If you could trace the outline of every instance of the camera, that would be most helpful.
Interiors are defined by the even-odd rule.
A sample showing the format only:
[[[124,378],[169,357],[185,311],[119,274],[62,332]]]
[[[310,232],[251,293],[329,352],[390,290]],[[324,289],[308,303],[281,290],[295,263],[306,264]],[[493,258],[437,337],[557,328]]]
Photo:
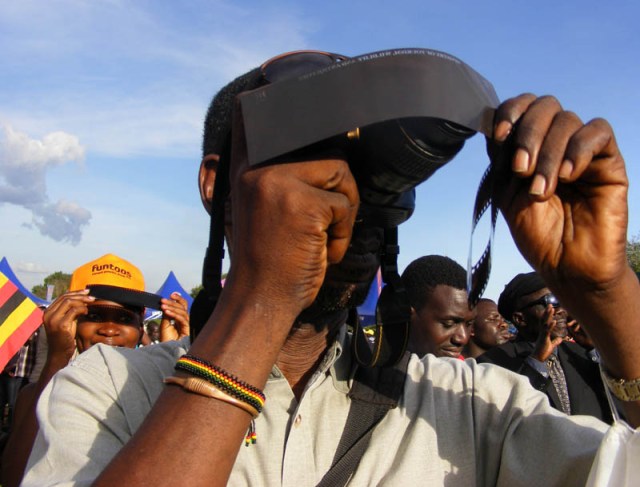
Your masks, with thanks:
[[[455,157],[462,148],[466,140],[476,132],[455,123],[440,119],[420,117],[388,121],[369,125],[349,134],[348,161],[358,185],[361,201],[360,217],[365,224],[370,222],[383,228],[395,227],[407,220],[411,215],[415,207],[415,187],[429,178],[436,171]]]
[[[498,98],[490,83],[462,61],[446,53],[428,49],[407,48],[375,52],[350,58],[342,55],[319,51],[296,51],[278,55],[245,75],[230,87],[241,111],[249,166],[338,157],[346,159],[357,184],[361,202],[355,224],[382,228],[384,237],[380,253],[382,278],[385,283],[377,305],[374,350],[369,349],[368,340],[354,339],[357,361],[366,366],[392,364],[402,356],[407,338],[410,309],[397,269],[398,243],[398,226],[411,216],[415,207],[415,188],[458,154],[466,140],[479,131],[490,136]],[[207,320],[221,292],[220,278],[224,251],[224,218],[212,218],[208,246],[203,269],[203,289],[192,306],[192,324]],[[221,214],[229,189],[228,168],[230,160],[230,143],[222,154],[216,184],[213,214]],[[230,122],[230,110],[223,118]],[[357,337],[364,337],[359,326]]]

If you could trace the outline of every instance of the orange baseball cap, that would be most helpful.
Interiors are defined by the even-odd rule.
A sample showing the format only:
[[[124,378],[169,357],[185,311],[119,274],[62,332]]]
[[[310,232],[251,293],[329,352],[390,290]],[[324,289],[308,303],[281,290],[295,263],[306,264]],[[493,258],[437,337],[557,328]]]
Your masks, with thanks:
[[[76,291],[85,289],[88,285],[104,285],[139,291],[144,291],[145,287],[144,278],[141,271],[135,266],[129,262],[113,254],[106,254],[106,255],[85,264],[77,268],[72,275],[70,283],[69,291]]]
[[[76,269],[72,275],[70,286],[70,291],[82,290],[86,288],[90,290],[89,295],[97,298],[135,307],[160,309],[162,296],[144,292],[145,285],[142,273],[136,266],[121,258],[112,254],[107,254],[99,258],[83,265]]]

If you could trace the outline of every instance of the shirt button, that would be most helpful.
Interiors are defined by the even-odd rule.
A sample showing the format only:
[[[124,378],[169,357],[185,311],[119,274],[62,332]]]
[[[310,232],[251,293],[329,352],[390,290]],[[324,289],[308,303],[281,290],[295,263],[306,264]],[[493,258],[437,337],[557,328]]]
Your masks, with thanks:
[[[302,420],[302,418],[300,414],[298,414],[295,419],[294,422],[294,426],[297,427],[299,426]]]

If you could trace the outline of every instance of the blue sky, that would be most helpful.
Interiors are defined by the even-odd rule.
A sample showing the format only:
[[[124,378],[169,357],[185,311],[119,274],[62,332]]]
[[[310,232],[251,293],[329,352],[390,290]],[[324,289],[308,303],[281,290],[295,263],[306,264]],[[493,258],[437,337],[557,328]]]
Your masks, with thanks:
[[[171,269],[187,290],[199,283],[208,225],[196,188],[196,173],[200,158],[202,122],[210,97],[227,81],[278,53],[305,48],[327,50],[352,55],[399,47],[421,47],[442,50],[460,58],[492,82],[501,100],[523,92],[554,95],[585,121],[599,115],[610,120],[627,163],[631,183],[629,236],[640,235],[640,149],[638,145],[640,97],[640,36],[637,26],[640,9],[634,1],[601,2],[441,1],[366,1],[334,2],[171,0],[138,1],[96,0],[10,1],[0,1],[0,183],[0,254],[7,257],[21,281],[29,288],[54,271],[72,272],[75,267],[110,251],[136,263],[146,275],[148,290],[155,292]],[[487,164],[483,138],[475,136],[452,162],[418,188],[417,209],[411,220],[400,227],[401,271],[413,258],[432,253],[448,255],[466,266],[469,244],[472,207],[479,180]],[[496,230],[494,265],[486,296],[496,298],[504,285],[514,274],[528,270],[501,219]],[[473,247],[483,247],[488,235],[484,224]]]

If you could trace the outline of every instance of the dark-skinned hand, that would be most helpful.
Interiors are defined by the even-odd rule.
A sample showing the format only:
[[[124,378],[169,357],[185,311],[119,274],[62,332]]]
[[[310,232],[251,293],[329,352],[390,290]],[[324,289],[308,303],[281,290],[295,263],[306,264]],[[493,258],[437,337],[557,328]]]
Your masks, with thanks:
[[[66,364],[72,357],[76,349],[76,330],[78,317],[88,313],[88,305],[96,299],[88,294],[88,290],[77,291],[68,292],[58,297],[44,312],[43,321],[47,335],[48,349],[48,361],[58,360],[62,363]]]
[[[359,197],[355,181],[345,160],[337,158],[248,167],[244,130],[239,109],[236,109],[233,129],[231,179],[231,205],[233,225],[231,243],[232,263],[225,287],[233,285],[235,291],[240,290],[245,299],[253,301],[261,318],[263,311],[262,307],[275,308],[286,316],[283,322],[290,326],[296,316],[313,302],[324,279],[327,266],[339,262],[348,248],[359,203]]]
[[[177,292],[171,294],[170,299],[163,298],[161,301],[161,309],[163,313],[160,325],[160,341],[163,342],[167,341],[178,340],[189,335],[190,331],[189,326],[188,302]]]
[[[599,290],[621,277],[627,270],[625,253],[627,218],[627,194],[628,184],[624,163],[610,125],[604,119],[595,119],[585,124],[573,112],[565,111],[555,98],[526,94],[503,102],[496,112],[494,140],[488,140],[488,151],[499,174],[495,196],[516,244],[525,258],[559,296],[567,297],[566,301],[576,302],[586,292]]]
[[[548,305],[543,316],[543,328],[538,335],[533,353],[532,354],[533,358],[541,362],[545,362],[559,345],[564,341],[564,337],[554,337],[554,332],[557,322],[555,318],[555,310],[552,305]]]

